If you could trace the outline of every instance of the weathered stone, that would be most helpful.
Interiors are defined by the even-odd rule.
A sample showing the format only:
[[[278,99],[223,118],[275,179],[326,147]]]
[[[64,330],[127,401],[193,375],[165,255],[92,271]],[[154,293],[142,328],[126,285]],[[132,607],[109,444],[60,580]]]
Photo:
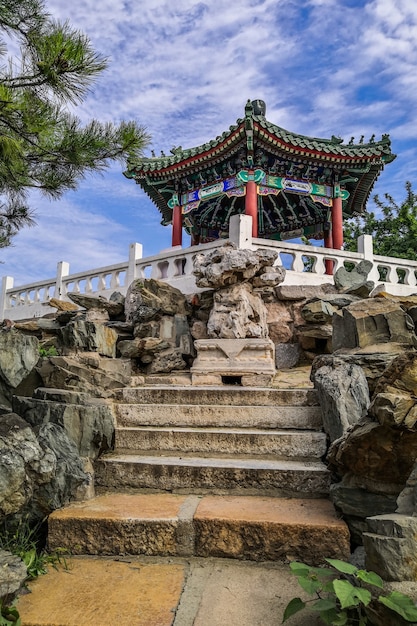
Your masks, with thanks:
[[[193,385],[195,376],[218,374],[225,376],[239,376],[245,374],[263,374],[271,376],[275,373],[274,344],[267,339],[208,339],[195,341],[197,356],[191,369],[193,377]]]
[[[347,271],[345,267],[341,267],[334,273],[334,284],[338,290],[347,293],[351,293],[360,297],[365,298],[368,296],[374,287],[374,282],[366,280],[373,267],[373,263],[367,260],[361,260],[351,271]]]
[[[331,446],[328,456],[329,467],[339,475],[351,472],[357,476],[368,477],[366,479],[398,485],[397,495],[405,485],[413,467],[417,453],[417,433],[399,428],[394,429],[374,422],[367,421],[355,425],[344,437]]]
[[[266,287],[274,287],[283,282],[285,278],[285,268],[281,267],[275,267],[271,268],[265,268],[266,271],[258,276],[255,276],[252,281],[252,285],[257,288]]]
[[[416,401],[409,393],[396,389],[393,387],[388,387],[386,392],[376,394],[369,409],[369,413],[377,419],[381,424],[391,426],[398,426],[403,425],[411,409],[415,407]],[[409,419],[408,423],[413,422],[413,426],[417,419],[417,415],[415,420]]]
[[[10,413],[0,417],[0,514],[7,515],[15,513],[23,509],[31,499],[34,493],[42,484],[51,480],[56,467],[56,459],[51,451],[43,449],[37,439],[34,432],[27,422],[14,413]]]
[[[323,366],[332,364],[335,357],[342,362],[349,364],[354,364],[360,366],[363,370],[367,379],[370,392],[372,394],[382,374],[395,358],[404,351],[403,347],[397,344],[386,343],[388,344],[379,344],[372,346],[368,346],[363,349],[338,351],[331,355],[324,354],[316,356],[312,365],[312,377],[316,370]]]
[[[268,336],[267,317],[267,312],[264,304],[261,299],[253,294],[250,284],[246,283],[236,284],[229,288],[218,290],[214,296],[214,305],[207,326],[207,332],[210,337],[216,337],[226,339],[265,338]]]
[[[307,322],[316,323],[322,324],[331,323],[332,317],[336,309],[329,303],[320,299],[315,301],[305,304],[301,311],[303,317]]]
[[[135,325],[148,321],[158,316],[165,315],[176,315],[174,314],[187,315],[189,312],[189,306],[185,296],[177,289],[166,283],[152,279],[137,279],[129,286],[125,301],[125,307],[126,321]]]
[[[296,343],[280,343],[275,345],[275,362],[277,369],[281,369],[292,368],[297,366],[300,360],[301,352],[300,344]]]
[[[104,309],[91,308],[85,311],[83,315],[83,320],[90,322],[102,324],[110,320],[110,316],[108,312]]]
[[[405,313],[399,305],[382,298],[374,298],[356,302],[335,313],[333,317],[333,350],[344,348],[363,348],[370,345],[391,342],[407,345],[414,345],[416,338],[414,332],[409,330]]]
[[[417,462],[416,462],[408,479],[404,488],[397,498],[397,507],[396,512],[400,514],[417,516]]]
[[[335,294],[331,293],[327,294],[321,294],[318,296],[321,300],[330,304],[336,308],[342,308],[348,305],[361,299],[358,296],[350,294],[334,293]],[[315,300],[316,298],[312,299]]]
[[[237,249],[235,245],[229,242],[224,245],[206,254],[197,254],[194,259],[194,274],[196,278],[196,285],[201,288],[207,287],[216,289],[237,284],[263,274],[263,269],[267,267],[272,267],[278,256],[278,252],[271,250],[261,250]],[[276,274],[281,280],[282,272],[277,271]]]
[[[59,311],[75,311],[79,309],[79,308],[75,303],[67,301],[56,299],[58,298],[51,298],[48,303],[51,307],[55,308]]]
[[[63,345],[75,350],[79,349],[90,351],[96,351],[103,356],[116,357],[116,345],[118,337],[117,332],[105,325],[79,319],[75,319],[60,329],[58,336]]]
[[[414,396],[417,396],[417,352],[411,350],[402,353],[392,360],[389,366],[385,370],[380,378],[375,390],[375,394],[381,393],[385,392],[386,388],[389,386],[402,391],[408,392]]]
[[[336,508],[342,512],[344,516],[352,516],[363,519],[372,515],[391,513],[395,511],[396,507],[396,494],[374,493],[367,489],[363,489],[345,484],[343,480],[342,482],[332,484],[330,490],[330,498]]]
[[[0,330],[0,377],[4,380],[6,384],[15,387],[24,380],[35,366],[39,358],[39,342],[36,337],[25,335],[13,329],[7,330]]]
[[[168,373],[174,370],[182,370],[186,368],[187,364],[184,360],[181,350],[177,348],[173,348],[156,353],[150,364],[146,369],[146,373],[150,374],[157,373]]]
[[[169,348],[169,343],[165,340],[153,337],[148,337],[142,339],[138,338],[131,340],[119,341],[118,348],[122,356],[126,358],[139,358],[146,354],[146,353],[155,354],[160,351]]]
[[[363,538],[366,555],[366,565],[367,569],[374,571],[384,579],[390,581],[412,580],[417,582],[417,518],[393,513],[394,514],[369,517],[367,520],[369,532],[363,534]]]
[[[80,456],[95,459],[103,452],[111,448],[114,436],[114,419],[110,406],[103,402],[87,397],[81,398],[81,394],[70,392],[55,393],[45,389],[37,393],[35,398],[13,397],[13,410],[34,428],[38,428],[42,425],[50,423],[56,424],[63,428],[70,440],[76,445]]]
[[[194,339],[206,339],[208,338],[207,329],[207,323],[204,322],[199,320],[195,320],[190,329],[191,334]]]
[[[315,297],[319,294],[326,294],[335,293],[336,291],[335,287],[330,283],[318,286],[296,285],[280,285],[275,289],[276,295],[279,300],[283,300],[294,301],[307,299]]]
[[[113,301],[108,300],[102,296],[93,296],[72,292],[68,292],[67,295],[75,304],[88,310],[94,309],[98,310],[105,311],[111,316],[117,316],[123,312],[124,304],[123,302]]]
[[[63,357],[65,356],[51,357],[43,360],[38,370],[43,382],[43,386],[57,389],[85,392],[94,397],[109,397],[114,389],[125,386],[128,381],[129,373],[121,368],[115,369],[114,371],[104,369],[98,363],[93,367],[87,366],[81,362],[80,354],[77,358]],[[118,360],[111,361],[109,359],[107,363],[114,363],[119,366]]]
[[[12,597],[20,590],[28,576],[26,566],[18,556],[13,555],[9,552],[4,550],[0,550],[0,600],[6,597]]]
[[[332,337],[332,326],[324,324],[320,325],[316,324],[311,324],[304,326],[299,326],[297,329],[297,334],[304,337],[311,337],[319,339],[328,339]]]
[[[313,381],[318,393],[323,413],[323,420],[324,430],[329,436],[331,442],[342,436],[350,426],[365,416],[370,403],[368,385],[364,374],[361,368],[355,365],[346,365],[335,359],[332,366],[325,366],[315,371]]]

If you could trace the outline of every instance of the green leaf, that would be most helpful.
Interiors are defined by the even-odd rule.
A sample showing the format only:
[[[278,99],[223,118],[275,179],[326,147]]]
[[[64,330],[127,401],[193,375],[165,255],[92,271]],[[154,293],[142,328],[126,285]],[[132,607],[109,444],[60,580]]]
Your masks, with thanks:
[[[309,578],[301,577],[299,577],[298,580],[299,585],[310,595],[314,594],[322,588],[322,585],[320,581]]]
[[[357,568],[351,564],[340,560],[327,558],[326,561],[333,567],[337,570],[343,573],[353,575],[357,573]]]
[[[339,601],[342,609],[357,606],[362,600],[358,596],[358,591],[365,591],[367,590],[359,589],[355,588],[349,581],[341,580],[334,580],[333,583],[334,590]],[[369,597],[370,595],[368,591]]]
[[[284,612],[282,623],[283,623],[287,620],[292,616],[297,613],[301,610],[305,608],[306,604],[299,598],[293,598],[288,604]]]
[[[344,615],[344,612],[340,612],[336,609],[331,609],[324,611],[320,612],[320,617],[322,621],[326,624],[333,626],[342,615]],[[346,623],[342,621],[341,623],[342,625]]]
[[[302,563],[294,561],[290,563],[290,568],[292,572],[298,576],[303,575],[308,575],[310,571],[310,567]]]
[[[380,602],[404,618],[406,621],[413,622],[417,621],[417,608],[412,599],[408,596],[397,591],[393,591],[387,596],[381,596],[378,598]]]
[[[328,611],[332,609],[337,609],[337,605],[335,600],[329,599],[319,599],[313,604],[312,604],[310,608],[315,611]]]
[[[345,611],[341,611],[337,616],[332,622],[332,626],[346,626],[348,623],[348,615]]]
[[[357,578],[363,581],[368,584],[378,587],[382,589],[383,587],[383,582],[380,576],[374,572],[370,571],[369,572],[365,570],[358,570],[357,575],[356,573]]]

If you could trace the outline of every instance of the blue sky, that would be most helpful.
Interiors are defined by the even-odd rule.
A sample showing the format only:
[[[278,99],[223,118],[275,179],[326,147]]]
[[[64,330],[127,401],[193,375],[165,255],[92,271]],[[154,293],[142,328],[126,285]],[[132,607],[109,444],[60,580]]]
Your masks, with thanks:
[[[153,137],[149,150],[169,152],[172,146],[193,147],[218,136],[243,115],[246,100],[259,98],[266,101],[268,120],[291,131],[317,137],[369,138],[389,132],[397,159],[386,167],[373,191],[381,195],[388,191],[399,203],[404,197],[404,182],[410,179],[417,190],[417,3],[412,0],[210,0],[100,0],[47,0],[45,5],[54,18],[69,21],[88,35],[96,49],[110,58],[109,68],[102,74],[84,103],[75,109],[83,122],[95,117],[102,121],[138,120]],[[14,241],[14,247],[0,251],[0,275],[14,276],[16,285],[52,277],[58,261],[69,261],[71,273],[116,263],[127,259],[129,242],[142,242],[145,257],[171,246],[171,227],[161,227],[159,212],[133,181],[123,178],[121,164],[115,164],[102,175],[87,177],[76,190],[53,202],[37,195],[31,200],[36,213],[37,227],[22,230]]]

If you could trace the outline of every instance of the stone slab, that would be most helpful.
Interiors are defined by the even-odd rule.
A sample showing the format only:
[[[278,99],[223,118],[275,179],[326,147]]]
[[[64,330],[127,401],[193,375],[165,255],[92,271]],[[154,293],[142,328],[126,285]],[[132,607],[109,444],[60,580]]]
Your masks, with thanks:
[[[68,571],[51,569],[46,575],[29,584],[30,594],[20,597],[18,606],[24,626],[253,626],[276,626],[281,622],[285,607],[293,597],[307,598],[286,565],[272,563],[238,562],[225,559],[193,559],[132,557],[124,561],[75,557],[70,560]],[[309,611],[303,611],[288,620],[287,626],[319,626],[320,622],[318,615]]]
[[[164,404],[160,405],[144,404],[117,404],[114,409],[119,426],[129,427],[150,425],[157,426],[174,426],[194,427],[198,426],[217,427],[265,428],[322,430],[322,417],[320,407],[316,406],[262,406],[216,405],[199,404],[193,405]]]
[[[199,374],[221,374],[226,376],[241,375],[250,373],[275,375],[275,347],[272,341],[268,339],[223,339],[213,338],[194,341],[197,352],[197,356],[191,368],[192,375]]]
[[[51,514],[48,521],[48,542],[51,550],[63,547],[68,548],[72,554],[118,555],[123,554],[170,555],[178,554],[178,536],[181,524],[181,510],[186,500],[185,496],[169,494],[116,494],[101,495],[90,501],[72,504]]]
[[[131,488],[136,489],[150,489],[188,493],[194,492],[201,493],[214,492],[253,495],[257,494],[296,497],[324,497],[328,495],[330,483],[330,474],[324,465],[317,461],[305,462],[290,460],[274,460],[261,458],[212,455],[210,459],[200,456],[191,456],[185,453],[180,456],[167,456],[160,454],[156,456],[149,456],[130,454],[126,455],[113,453],[100,458],[95,465],[96,473],[96,486],[111,490]]]
[[[131,626],[171,626],[176,608],[182,592],[186,568],[184,564],[128,562],[108,560],[72,558],[70,562],[68,571],[60,568],[56,571],[51,568],[47,576],[41,576],[30,584],[31,593],[19,598],[18,607],[24,626],[113,626],[125,624]]]
[[[236,558],[244,558],[254,560],[298,560],[317,565],[323,562],[325,558],[348,559],[350,554],[349,532],[345,523],[338,518],[332,504],[326,500],[304,500],[277,498],[219,497],[207,496],[199,502],[194,518],[196,529],[196,556],[210,556]]]
[[[258,388],[254,394],[254,389],[237,386],[229,386],[201,387],[193,386],[187,387],[169,385],[156,387],[147,386],[134,388],[125,387],[114,391],[113,395],[115,402],[130,404],[155,404],[210,405],[259,406],[317,406],[319,401],[315,389],[295,388],[278,389],[274,388]]]
[[[326,454],[327,446],[327,439],[325,433],[287,430],[265,430],[249,428],[203,428],[153,427],[116,428],[115,437],[115,446],[118,451],[125,450],[149,451],[154,450],[181,452],[190,452],[263,455],[274,455],[274,457],[299,458],[321,458]]]

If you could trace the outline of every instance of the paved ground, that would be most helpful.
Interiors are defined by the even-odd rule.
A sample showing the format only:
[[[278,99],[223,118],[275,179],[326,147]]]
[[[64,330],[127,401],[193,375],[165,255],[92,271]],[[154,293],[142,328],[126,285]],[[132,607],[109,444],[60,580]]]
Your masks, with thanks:
[[[118,559],[75,557],[69,560],[69,570],[50,568],[49,573],[30,584],[31,593],[20,597],[18,605],[23,626],[270,626],[281,625],[284,608],[290,599],[303,593],[286,565],[272,563],[262,564],[221,559],[128,557]],[[302,612],[285,622],[290,626],[315,626],[319,624],[316,615]]]

